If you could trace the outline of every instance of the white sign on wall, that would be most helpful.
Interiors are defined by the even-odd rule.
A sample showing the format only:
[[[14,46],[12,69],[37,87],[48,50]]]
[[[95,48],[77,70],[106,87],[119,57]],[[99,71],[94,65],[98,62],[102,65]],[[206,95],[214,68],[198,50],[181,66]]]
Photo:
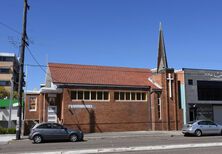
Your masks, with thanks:
[[[77,109],[86,108],[94,108],[94,106],[92,105],[86,105],[76,104],[74,105],[73,103],[72,105],[68,105],[69,110],[70,109],[74,109],[79,108]]]

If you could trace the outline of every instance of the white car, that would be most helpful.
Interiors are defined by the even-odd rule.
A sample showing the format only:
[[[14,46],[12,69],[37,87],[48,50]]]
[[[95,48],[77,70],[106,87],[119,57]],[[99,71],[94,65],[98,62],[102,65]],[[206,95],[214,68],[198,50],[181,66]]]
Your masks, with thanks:
[[[198,121],[192,121],[187,123],[189,124],[185,124],[182,130],[182,132],[185,136],[190,134],[191,135],[195,135],[199,137],[199,136],[206,135],[211,135],[216,134],[214,135],[218,134],[222,135],[222,126],[215,123],[211,121],[205,120],[196,120]]]

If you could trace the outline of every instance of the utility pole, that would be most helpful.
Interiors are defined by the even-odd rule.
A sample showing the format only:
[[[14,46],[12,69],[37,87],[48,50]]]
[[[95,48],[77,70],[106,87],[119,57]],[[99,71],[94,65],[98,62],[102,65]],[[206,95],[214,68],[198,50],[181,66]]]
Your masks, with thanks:
[[[16,130],[16,140],[20,140],[21,139],[21,135],[22,117],[22,98],[23,94],[24,80],[24,63],[25,47],[27,44],[26,40],[27,38],[26,28],[27,22],[27,11],[29,7],[27,3],[27,0],[24,0],[23,20],[23,27],[21,39],[20,54],[19,63],[20,67],[19,70],[19,77],[18,94],[18,98],[19,96],[18,103],[17,119]]]

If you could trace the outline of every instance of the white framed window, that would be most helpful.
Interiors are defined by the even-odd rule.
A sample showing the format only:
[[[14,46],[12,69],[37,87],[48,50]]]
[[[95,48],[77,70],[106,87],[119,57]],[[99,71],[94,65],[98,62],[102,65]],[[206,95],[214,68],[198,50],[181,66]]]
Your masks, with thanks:
[[[28,99],[28,105],[29,111],[36,111],[37,109],[37,97],[33,96],[30,96]]]
[[[115,101],[146,101],[147,99],[147,93],[145,92],[132,92],[128,91],[124,92],[125,91],[122,91],[118,92],[114,92],[114,97]]]
[[[90,102],[90,100],[95,101],[109,101],[110,97],[110,95],[108,91],[93,91],[77,90],[72,90],[71,93],[71,99],[74,100],[87,100],[85,101],[89,100]]]

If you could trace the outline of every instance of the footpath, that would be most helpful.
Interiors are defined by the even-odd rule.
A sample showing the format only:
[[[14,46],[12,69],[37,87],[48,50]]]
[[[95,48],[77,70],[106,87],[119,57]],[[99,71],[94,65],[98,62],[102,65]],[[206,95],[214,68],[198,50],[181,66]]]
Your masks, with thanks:
[[[112,132],[96,133],[92,133],[84,134],[84,139],[93,139],[110,138],[115,138],[119,137],[123,138],[125,137],[129,137],[129,134],[132,137],[150,136],[173,136],[182,135],[181,131],[129,131],[127,132]],[[13,140],[15,140],[16,136],[15,134],[7,134],[1,135],[0,133],[0,145],[5,144]],[[21,139],[24,140],[28,139],[28,136],[22,136]]]
[[[126,132],[113,132],[97,133],[93,133],[85,134],[85,138],[88,139],[105,138],[110,138],[123,137],[121,138],[125,137],[129,137],[130,134],[130,137],[134,137],[135,135],[135,137],[148,136],[173,136],[182,135],[182,132],[180,131],[128,131]]]
[[[16,138],[15,134],[3,134],[5,135],[1,134],[0,135],[0,146],[2,144],[6,144],[10,141],[15,139]]]

